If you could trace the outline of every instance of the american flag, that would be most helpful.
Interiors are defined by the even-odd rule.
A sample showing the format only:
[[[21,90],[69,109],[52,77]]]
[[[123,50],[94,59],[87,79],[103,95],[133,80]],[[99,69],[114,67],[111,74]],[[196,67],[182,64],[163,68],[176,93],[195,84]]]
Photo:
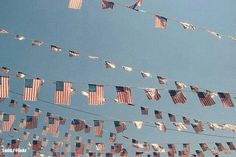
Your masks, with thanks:
[[[204,130],[201,124],[199,123],[191,123],[192,126],[195,132],[198,133],[205,131]]]
[[[113,153],[106,153],[106,157],[113,157]]]
[[[104,104],[104,85],[101,85],[89,84],[89,90],[88,103],[91,104],[95,104],[100,105]]]
[[[148,115],[148,108],[146,107],[140,107],[141,109],[141,114],[144,115]]]
[[[86,124],[84,130],[85,133],[90,133],[90,129],[91,127],[90,126]]]
[[[66,132],[64,136],[64,142],[68,142],[71,138],[71,134],[67,132]]]
[[[27,101],[37,101],[39,93],[39,92],[41,85],[42,81],[39,79],[25,79],[25,86],[24,90],[23,99]]]
[[[225,107],[234,107],[234,105],[232,101],[231,97],[229,93],[226,93],[218,92],[218,94],[220,98],[220,99],[222,102],[224,106]]]
[[[42,42],[38,40],[33,40],[32,42],[32,46],[39,46],[43,45],[43,42]]]
[[[58,130],[59,126],[59,122],[60,123],[58,119],[53,117],[49,117],[48,122],[48,132],[53,133],[51,134],[56,134]]]
[[[204,157],[204,155],[202,151],[200,150],[196,150],[196,153],[198,157]]]
[[[3,132],[7,132],[10,131],[16,118],[16,116],[15,115],[3,114],[2,130]]]
[[[169,120],[172,122],[176,122],[176,118],[175,115],[174,115],[170,113],[168,113]]]
[[[33,140],[32,150],[35,151],[40,151],[41,149],[41,145],[42,147],[41,142],[40,140]]]
[[[184,94],[181,90],[169,90],[169,93],[174,103],[174,104],[179,103],[180,103],[184,104],[187,100],[186,96]]]
[[[187,87],[184,83],[176,81],[175,82],[176,88],[179,90],[181,90]]]
[[[225,148],[224,147],[222,144],[223,143],[215,143],[215,145],[216,145],[218,150],[220,151],[224,151]]]
[[[176,148],[174,144],[167,144],[167,145],[169,149],[168,153],[169,152],[172,154],[176,154]]]
[[[102,9],[109,9],[109,8],[113,9],[114,3],[115,2],[111,2],[104,0],[102,0]]]
[[[162,122],[155,122],[156,127],[159,128],[160,131],[165,132],[167,131],[167,129],[164,123]]]
[[[19,148],[20,142],[20,140],[18,139],[12,139],[11,142],[11,147],[12,149]]]
[[[102,137],[103,133],[104,121],[100,120],[94,120],[94,133],[96,137]]]
[[[51,45],[51,51],[56,52],[61,52],[63,50],[61,48],[55,45]]]
[[[100,153],[104,153],[105,149],[105,144],[103,143],[97,143],[95,144],[96,146],[96,150],[100,152]]]
[[[135,8],[138,6],[138,2],[135,3],[127,7],[136,11],[140,11],[139,10]]]
[[[207,144],[205,143],[199,143],[200,146],[202,150],[202,151],[206,152],[205,151],[209,150],[209,148]]]
[[[116,133],[112,133],[111,131],[109,138],[109,142],[113,143],[114,142],[116,141]]]
[[[126,126],[125,122],[118,121],[114,121],[115,128],[117,132],[118,133],[122,132],[127,129]]]
[[[183,119],[183,123],[186,125],[190,125],[190,118],[186,117],[183,116],[182,119]]]
[[[84,129],[85,127],[85,121],[77,119],[73,119],[71,123],[70,130],[77,132],[78,132]]]
[[[153,157],[160,157],[160,153],[158,152],[153,152]]]
[[[30,133],[25,131],[24,131],[21,137],[21,139],[25,141],[28,140],[29,136]]]
[[[190,86],[191,91],[195,93],[198,92],[199,92],[199,88],[191,85]]]
[[[73,9],[80,9],[82,6],[83,0],[70,0],[68,6],[68,8]]]
[[[8,98],[9,96],[9,77],[7,76],[0,76],[0,98]]]
[[[75,146],[75,151],[76,155],[83,154],[84,154],[84,144],[79,142],[77,142]]]
[[[116,86],[117,98],[117,102],[119,103],[123,103],[132,104],[132,100],[131,89],[128,87]]]
[[[26,129],[32,129],[37,128],[37,126],[38,118],[35,116],[26,116]]]
[[[154,111],[154,112],[156,119],[162,119],[162,112],[157,110]]]
[[[231,150],[236,150],[236,148],[233,143],[234,142],[226,142],[228,146],[230,149]]]
[[[185,155],[188,157],[190,154],[190,144],[183,144],[183,148],[184,154]]]
[[[0,70],[0,72],[5,73],[9,73],[10,71],[10,69],[6,67],[1,67]]]
[[[72,83],[70,82],[56,81],[56,85],[55,100],[55,104],[67,104],[67,105],[71,104],[72,87]]]
[[[166,29],[167,27],[167,18],[157,15],[155,17],[155,27],[157,28]]]
[[[17,101],[13,99],[11,99],[10,104],[9,106],[12,107],[16,107],[17,103]]]
[[[215,104],[214,100],[213,99],[209,93],[201,92],[197,92],[197,94],[201,104],[204,106],[210,106]]]
[[[150,88],[148,88],[144,90],[148,99],[151,100],[158,100],[162,97],[161,96],[159,92],[158,89]]]
[[[71,152],[71,144],[66,143],[65,146],[64,150],[65,152],[66,153]]]
[[[23,103],[21,110],[21,112],[26,113],[28,113],[30,107],[28,106],[30,105],[24,104]]]
[[[34,116],[38,118],[40,117],[42,111],[38,108],[35,108]]]
[[[120,153],[120,157],[128,157],[128,151],[124,148],[123,147]]]
[[[178,151],[178,156],[180,157],[184,157],[184,151],[182,150],[180,151]]]
[[[143,152],[136,152],[135,154],[137,155],[134,157],[142,157],[143,156]]]
[[[167,78],[165,78],[161,76],[157,76],[157,78],[159,82],[159,84],[167,84],[167,80],[168,82]]]

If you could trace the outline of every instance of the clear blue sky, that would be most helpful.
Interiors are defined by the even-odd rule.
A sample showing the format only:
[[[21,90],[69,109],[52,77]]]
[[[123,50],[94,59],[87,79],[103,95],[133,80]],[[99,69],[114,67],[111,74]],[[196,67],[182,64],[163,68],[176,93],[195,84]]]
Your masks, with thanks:
[[[85,59],[89,55],[94,55],[114,62],[119,65],[126,65],[156,74],[211,90],[232,92],[236,93],[235,84],[236,74],[235,69],[236,43],[225,37],[220,40],[204,31],[198,30],[194,32],[185,30],[176,22],[168,21],[168,30],[155,29],[154,24],[154,16],[141,13],[117,6],[112,10],[102,10],[100,0],[84,0],[82,10],[71,10],[67,8],[68,1],[46,0],[33,1],[29,0],[14,1],[10,0],[3,0],[0,7],[0,28],[4,28],[15,34],[21,34],[31,39],[36,39],[68,49],[79,50],[82,57],[74,58],[69,58],[66,50],[59,54],[51,53],[49,46],[37,47],[32,47],[30,41],[17,41],[8,36],[0,36],[1,66],[6,66],[12,69],[11,74],[17,71],[22,71],[32,76],[45,78],[46,82],[40,93],[40,98],[52,102],[56,86],[50,80],[62,80],[76,82],[72,85],[80,91],[87,91],[89,83],[93,83],[163,88],[159,85],[156,79],[143,79],[140,74],[123,72],[121,68],[110,70],[106,69],[103,63]],[[197,119],[221,123],[236,123],[234,118],[235,108],[225,109],[219,99],[215,97],[216,105],[211,107],[202,107],[194,93],[185,93],[188,99],[187,103],[183,105],[178,104],[174,105],[167,91],[161,91],[162,98],[156,102],[147,100],[142,90],[133,89],[133,95],[134,103],[141,106],[148,106],[151,113],[147,116],[141,116],[139,107],[130,107],[114,103],[115,93],[115,87],[105,87],[105,94],[108,99],[104,106],[88,106],[86,98],[77,92],[73,97],[71,107],[106,116],[104,117],[96,117],[83,113],[60,108],[40,102],[27,102],[31,107],[29,114],[32,115],[35,107],[39,107],[43,112],[43,118],[47,111],[68,118],[66,125],[60,127],[61,135],[57,140],[50,135],[46,137],[51,141],[60,141],[70,125],[70,119],[77,118],[85,119],[88,124],[93,125],[93,119],[107,119],[106,117],[123,120],[141,120],[155,123],[154,113],[155,109],[169,113],[188,116]],[[187,22],[227,35],[234,35],[236,26],[235,1],[205,0],[194,1],[180,0],[143,0],[142,9],[159,13],[164,16],[171,17],[180,21]],[[162,144],[166,147],[168,143],[224,142],[224,146],[227,147],[225,141],[231,141],[236,144],[236,139],[217,138],[171,131],[164,133],[154,128],[145,127],[141,130],[136,130],[132,124],[127,124],[128,128],[124,133],[138,140]],[[17,120],[14,124],[17,128],[19,120],[26,116],[19,111],[23,102],[21,96],[11,94],[10,98],[0,105],[1,111],[17,114]],[[105,121],[105,133],[103,138],[96,138],[93,134],[73,133],[73,141],[78,135],[85,139],[91,138],[98,142],[103,142],[107,144],[107,152],[111,146],[108,142],[109,132],[115,131],[113,122]],[[24,81],[11,77],[11,90],[18,92],[23,92]],[[118,142],[122,142],[133,157],[135,150],[131,147],[131,143],[118,135]],[[229,136],[236,136],[228,131],[210,131],[205,125],[206,133]],[[16,138],[20,136],[24,130],[17,133],[4,133],[0,134],[6,142],[9,142],[9,134]],[[35,133],[41,135],[42,126],[46,124],[41,120],[38,129],[32,130],[30,137]],[[13,109],[8,107],[10,99],[15,99],[19,102],[17,107]],[[169,128],[174,128],[165,113],[163,120]],[[116,0],[116,2],[128,5],[135,1],[129,0]],[[199,145],[193,143],[190,150],[200,149]],[[172,82],[164,88],[168,89],[176,88]],[[43,151],[47,156],[52,143],[49,143],[49,147]],[[182,145],[176,144],[177,149],[182,149]],[[181,122],[181,117],[177,115],[177,120]],[[191,127],[187,127],[189,131],[193,131]],[[23,141],[22,148],[27,144]],[[205,156],[211,156],[208,151]],[[213,149],[213,144],[208,145]],[[221,156],[233,156],[233,154]],[[32,153],[28,151],[27,155]]]

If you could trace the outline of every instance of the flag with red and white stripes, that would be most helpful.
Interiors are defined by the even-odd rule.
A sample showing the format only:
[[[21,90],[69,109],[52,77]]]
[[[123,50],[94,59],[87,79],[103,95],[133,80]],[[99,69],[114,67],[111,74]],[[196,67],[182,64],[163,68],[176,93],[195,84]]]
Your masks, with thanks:
[[[60,123],[60,122],[57,118],[51,117],[49,117],[48,122],[48,132],[53,133],[51,134],[56,134],[58,130]]]
[[[9,96],[9,77],[7,76],[0,76],[0,98],[8,98]]]
[[[68,8],[73,9],[80,9],[82,6],[83,0],[69,0]]]
[[[42,82],[40,79],[25,79],[25,86],[23,94],[23,99],[27,101],[37,101],[40,89]]]
[[[34,151],[40,151],[42,146],[42,142],[38,140],[33,140],[32,149]]]
[[[94,133],[96,137],[102,137],[103,133],[104,121],[100,120],[94,120]]]
[[[64,104],[68,105],[71,104],[72,87],[72,83],[71,82],[57,81],[56,80],[56,85],[55,100],[55,104]]]
[[[179,103],[180,103],[184,104],[187,100],[186,96],[184,94],[181,90],[169,90],[169,93],[174,103],[174,104]]]
[[[104,95],[104,85],[101,85],[89,84],[89,90],[88,103],[92,105],[97,104],[95,105],[100,105],[104,104],[105,100]]]
[[[131,89],[128,87],[116,86],[117,98],[117,102],[119,103],[123,103],[132,104],[132,100]]]
[[[118,134],[119,133],[120,133],[126,130],[127,128],[125,122],[119,121],[114,121],[115,128]]]
[[[35,116],[27,116],[26,119],[26,129],[32,129],[37,128],[37,126],[38,118]]]
[[[150,88],[148,88],[144,90],[148,99],[151,100],[158,100],[162,97],[161,96],[159,92],[158,89]]]
[[[84,144],[79,142],[77,142],[75,146],[75,152],[76,156],[83,154],[84,154]]]
[[[203,92],[197,92],[197,94],[201,104],[204,106],[211,106],[215,104],[215,102],[211,96],[211,94]]]
[[[15,115],[3,114],[2,130],[3,132],[7,132],[10,131],[16,118],[16,116]]]
[[[234,105],[232,101],[231,97],[229,93],[218,92],[218,94],[222,103],[223,103],[224,107],[234,107]]]

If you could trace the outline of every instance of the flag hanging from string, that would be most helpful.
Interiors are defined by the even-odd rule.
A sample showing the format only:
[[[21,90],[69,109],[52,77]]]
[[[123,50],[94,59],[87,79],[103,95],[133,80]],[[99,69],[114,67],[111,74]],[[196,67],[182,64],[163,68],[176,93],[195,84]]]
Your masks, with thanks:
[[[0,76],[0,98],[8,98],[9,96],[9,77],[7,76]]]
[[[55,100],[55,104],[64,104],[68,105],[71,104],[72,87],[72,83],[71,82],[57,81],[56,80],[56,85]]]
[[[131,89],[128,87],[116,86],[117,98],[117,102],[119,103],[123,103],[132,104],[132,100]]]
[[[69,0],[68,8],[73,9],[81,9],[83,1],[84,0]]]
[[[108,8],[113,9],[114,5],[114,2],[111,2],[106,0],[102,0],[102,9],[110,9]]]
[[[41,85],[42,85],[42,80],[38,79],[25,79],[25,85],[23,95],[23,100],[28,101],[37,101]]]
[[[148,88],[144,89],[146,95],[149,100],[158,100],[162,97],[161,96],[159,92],[158,89],[151,88]]]
[[[3,116],[2,121],[2,131],[5,132],[9,132],[12,128],[14,122],[16,118],[16,115],[12,115],[4,113],[2,116]]]
[[[89,92],[88,99],[88,103],[92,105],[100,105],[104,104],[105,100],[104,95],[104,85],[101,85],[89,84]]]
[[[218,92],[218,94],[222,103],[223,103],[224,107],[227,107],[225,108],[230,107],[234,107],[234,105],[232,101],[231,97],[229,93]]]
[[[100,137],[102,137],[103,133],[104,121],[100,120],[94,120],[94,132],[95,136]]]
[[[174,104],[179,103],[180,103],[184,104],[187,100],[186,96],[184,94],[181,90],[169,90],[169,93],[174,103]]]
[[[215,102],[212,97],[211,94],[204,92],[197,92],[197,95],[199,99],[201,104],[204,106],[211,106],[215,104]]]
[[[155,27],[157,28],[166,29],[167,27],[167,18],[157,15],[155,17]]]

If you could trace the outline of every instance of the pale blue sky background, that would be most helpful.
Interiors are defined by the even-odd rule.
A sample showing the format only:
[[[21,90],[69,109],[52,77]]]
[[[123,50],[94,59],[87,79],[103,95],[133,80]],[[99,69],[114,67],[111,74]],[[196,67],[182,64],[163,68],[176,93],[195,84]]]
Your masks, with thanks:
[[[17,71],[22,71],[32,76],[45,78],[46,82],[40,93],[40,98],[52,102],[56,86],[49,80],[62,80],[76,82],[72,85],[80,91],[88,89],[87,83],[93,83],[163,88],[171,89],[175,88],[173,81],[167,86],[160,86],[155,78],[151,79],[143,79],[140,74],[123,72],[121,68],[110,70],[106,69],[103,63],[85,59],[89,55],[94,55],[114,62],[119,65],[126,65],[156,74],[211,90],[232,92],[236,93],[235,84],[236,75],[235,71],[236,43],[225,37],[220,40],[204,31],[198,31],[194,32],[185,30],[177,23],[168,20],[168,30],[155,29],[154,24],[154,16],[141,13],[117,6],[112,10],[102,10],[100,0],[84,0],[82,10],[71,10],[67,8],[68,1],[46,0],[39,0],[35,1],[27,0],[16,1],[12,0],[2,0],[0,7],[0,28],[4,28],[15,34],[22,34],[27,38],[39,40],[67,48],[59,54],[51,53],[49,46],[37,47],[32,47],[30,40],[22,41],[13,40],[11,36],[0,36],[0,66],[6,66],[12,69],[12,76]],[[79,112],[63,109],[40,102],[26,102],[31,106],[30,115],[32,115],[35,107],[39,107],[43,112],[43,118],[47,111],[70,119],[77,118],[85,119],[88,124],[93,125],[93,119],[106,119],[110,117],[122,120],[141,120],[155,123],[154,113],[155,109],[169,113],[188,116],[197,119],[221,123],[235,123],[235,108],[225,109],[219,99],[215,97],[216,105],[211,107],[202,107],[197,97],[193,93],[185,92],[188,99],[187,103],[183,105],[179,104],[174,105],[167,91],[161,91],[162,98],[158,101],[148,101],[142,90],[133,89],[133,99],[135,104],[142,106],[148,106],[151,113],[147,116],[141,116],[139,107],[129,107],[125,105],[119,105],[113,102],[115,95],[115,87],[105,87],[105,93],[108,100],[104,106],[88,106],[86,98],[77,92],[74,96],[70,107],[104,115],[105,117],[95,117]],[[171,17],[177,20],[191,23],[217,32],[221,32],[227,35],[234,35],[236,26],[235,1],[205,0],[194,1],[180,0],[143,0],[142,9],[159,13],[163,16]],[[166,145],[168,143],[224,142],[224,146],[227,147],[225,141],[231,141],[236,144],[236,139],[219,138],[171,131],[164,133],[154,128],[145,127],[141,130],[136,130],[132,124],[127,124],[128,128],[124,133],[138,140]],[[23,102],[20,96],[12,94],[10,98],[1,104],[1,111],[17,114],[17,120],[14,126],[18,126],[19,119],[26,116],[19,112]],[[108,144],[107,152],[111,146],[108,142],[109,132],[115,132],[114,123],[107,121],[105,125],[105,130],[110,131],[105,133],[103,139],[95,138],[92,131],[89,135],[82,133],[73,133],[72,143],[76,136],[82,136],[86,142],[88,138]],[[23,92],[24,80],[12,78],[10,83],[12,91]],[[133,157],[136,150],[131,147],[131,142],[118,135],[118,142],[122,142]],[[71,120],[67,120],[66,125],[60,127],[61,134],[58,140],[49,135],[47,138],[52,141],[60,141],[70,124]],[[210,131],[205,125],[206,133],[236,137],[230,131]],[[68,48],[81,51],[81,57],[75,58],[69,58],[66,50]],[[17,133],[4,133],[0,134],[6,142],[9,142],[9,134],[16,138],[20,136],[24,130]],[[41,120],[38,129],[31,131],[31,140],[34,133],[41,134],[42,126],[46,124]],[[11,98],[18,100],[18,106],[14,109],[8,107]],[[132,4],[132,0],[119,0],[113,1],[127,5]],[[164,121],[169,128],[174,128],[164,113]],[[191,152],[201,148],[196,144],[191,144]],[[51,143],[48,148],[43,151],[45,155],[49,154]],[[182,145],[176,144],[178,150],[182,149]],[[177,116],[177,120],[181,121],[182,116]],[[234,156],[235,154],[223,155],[220,156]],[[193,131],[190,126],[187,131]],[[211,156],[208,151],[205,156]],[[213,144],[208,145],[213,149]],[[23,142],[23,148],[27,143]],[[28,151],[27,155],[32,153]]]

